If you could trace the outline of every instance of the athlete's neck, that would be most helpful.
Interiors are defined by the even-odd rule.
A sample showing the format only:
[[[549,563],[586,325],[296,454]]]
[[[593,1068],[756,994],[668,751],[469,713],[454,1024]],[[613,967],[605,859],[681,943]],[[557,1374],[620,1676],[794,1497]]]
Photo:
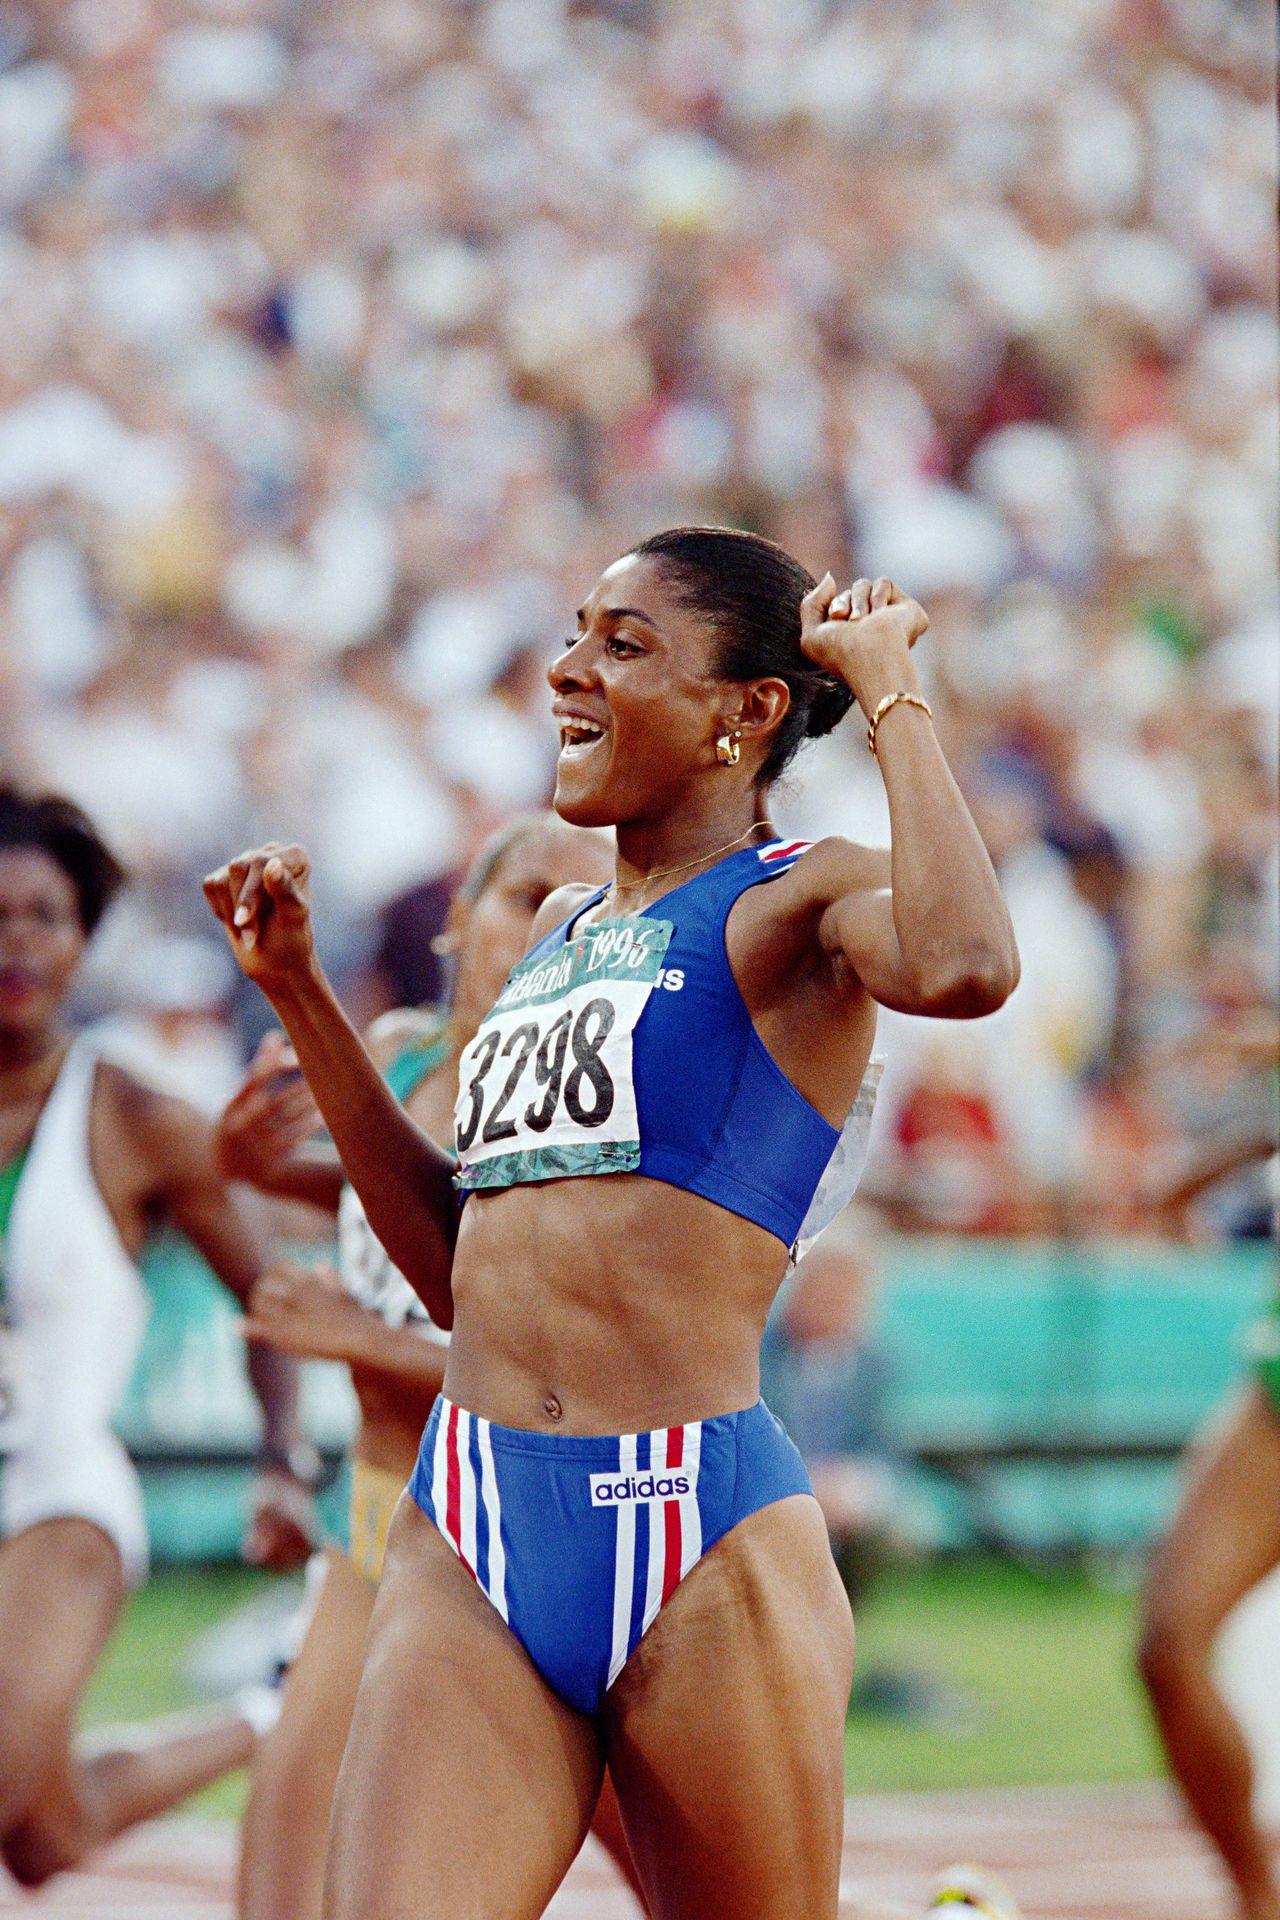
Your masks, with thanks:
[[[611,888],[611,899],[621,896],[628,902],[657,886],[664,889],[669,878],[676,885],[695,875],[699,867],[748,845],[764,843],[775,832],[758,804],[753,815],[745,815],[740,806],[732,813],[692,817],[686,815],[656,823],[630,823],[618,826],[615,878]]]
[[[20,1102],[40,1090],[55,1078],[70,1043],[70,1033],[60,1024],[32,1031],[13,1032],[0,1029],[0,1106]]]

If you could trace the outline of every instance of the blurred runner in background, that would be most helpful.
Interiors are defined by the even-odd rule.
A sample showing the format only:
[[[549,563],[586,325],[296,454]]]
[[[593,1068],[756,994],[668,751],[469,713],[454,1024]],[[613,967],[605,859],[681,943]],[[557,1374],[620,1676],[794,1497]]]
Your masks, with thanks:
[[[1192,1452],[1181,1504],[1150,1565],[1144,1595],[1140,1666],[1171,1766],[1193,1812],[1222,1855],[1236,1888],[1242,1920],[1280,1920],[1280,1888],[1273,1845],[1258,1823],[1253,1806],[1254,1769],[1244,1733],[1215,1678],[1213,1656],[1218,1633],[1235,1606],[1280,1564],[1280,1292],[1252,1333],[1253,1377],[1208,1429]],[[1270,1159],[1273,1184],[1280,1169],[1271,1133],[1212,1144],[1167,1178],[1156,1198],[1163,1213],[1185,1230],[1190,1209],[1199,1196],[1254,1162]],[[1241,1070],[1280,1063],[1280,1034],[1272,1012],[1259,1008],[1249,1018],[1235,1020],[1218,1036],[1217,1049]]]
[[[236,1298],[245,1301],[263,1264],[218,1172],[210,1124],[187,1105],[148,1086],[71,1031],[64,1008],[88,941],[125,875],[87,817],[66,801],[0,788],[0,1853],[19,1882],[40,1884],[131,1824],[164,1809],[251,1756],[258,1716],[247,1707],[158,1725],[124,1744],[81,1749],[74,1740],[79,1703],[127,1596],[147,1571],[147,1534],[138,1477],[110,1425],[137,1358],[150,1305],[136,1263],[148,1231],[161,1221],[187,1234]],[[294,1564],[308,1549],[305,1495],[288,1473],[295,1446],[296,1365],[262,1351],[249,1364],[264,1416],[263,1455],[278,1488],[259,1509],[249,1541],[252,1558],[278,1565]]]

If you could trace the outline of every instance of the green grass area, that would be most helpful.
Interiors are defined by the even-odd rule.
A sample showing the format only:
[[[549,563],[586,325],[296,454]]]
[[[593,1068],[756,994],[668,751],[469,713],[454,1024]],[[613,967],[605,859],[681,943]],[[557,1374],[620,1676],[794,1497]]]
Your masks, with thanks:
[[[1131,1665],[1136,1609],[1132,1594],[1099,1585],[1079,1572],[1033,1572],[994,1558],[966,1557],[883,1572],[858,1607],[860,1686],[889,1674],[922,1679],[942,1710],[935,1719],[897,1719],[860,1709],[850,1718],[846,1749],[848,1783],[852,1791],[1130,1780],[1158,1773],[1159,1760]],[[191,1703],[183,1671],[191,1642],[237,1606],[262,1593],[268,1577],[245,1570],[219,1568],[160,1572],[133,1598],[90,1692],[86,1718],[92,1723],[143,1718]],[[195,1804],[204,1812],[235,1814],[244,1805],[244,1778],[238,1775],[214,1788]]]
[[[1036,1572],[991,1558],[965,1557],[882,1574],[858,1607],[860,1688],[885,1669],[937,1683],[942,1710],[935,1723],[899,1721],[855,1709],[846,1739],[846,1776],[851,1791],[1120,1781],[1153,1776],[1161,1764],[1131,1660],[1137,1625],[1135,1596],[1097,1584],[1078,1571]]]

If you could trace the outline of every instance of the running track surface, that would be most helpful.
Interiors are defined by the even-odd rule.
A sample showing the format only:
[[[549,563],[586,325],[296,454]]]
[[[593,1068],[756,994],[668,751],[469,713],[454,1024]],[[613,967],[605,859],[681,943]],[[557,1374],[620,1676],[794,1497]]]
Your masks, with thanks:
[[[882,1920],[919,1915],[932,1873],[952,1860],[979,1859],[1008,1877],[1030,1920],[1231,1920],[1221,1873],[1202,1842],[1183,1824],[1168,1790],[1154,1786],[1122,1789],[1054,1789],[996,1792],[868,1796],[848,1802],[843,1920]],[[174,1819],[139,1830],[101,1858],[94,1872],[65,1876],[38,1898],[26,1897],[0,1875],[0,1915],[73,1916],[86,1920],[233,1920],[229,1893],[236,1837],[227,1824]],[[591,1842],[548,1911],[548,1920],[635,1920],[636,1908],[619,1886],[607,1861]]]

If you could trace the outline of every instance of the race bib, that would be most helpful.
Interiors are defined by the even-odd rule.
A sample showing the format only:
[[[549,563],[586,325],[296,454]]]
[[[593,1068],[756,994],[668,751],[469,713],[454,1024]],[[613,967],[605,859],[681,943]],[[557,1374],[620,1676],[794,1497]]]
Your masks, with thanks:
[[[339,1272],[344,1291],[368,1310],[378,1314],[390,1327],[410,1326],[414,1332],[423,1331],[433,1338],[444,1338],[409,1283],[391,1261],[369,1224],[365,1211],[353,1188],[344,1184],[339,1202],[338,1229]]]
[[[633,1033],[658,979],[673,929],[669,921],[609,920],[591,926],[553,955],[527,959],[514,968],[498,1001],[462,1056],[454,1126],[461,1188],[471,1190],[580,1175],[633,1171],[639,1166],[640,1144],[633,1071]]]

